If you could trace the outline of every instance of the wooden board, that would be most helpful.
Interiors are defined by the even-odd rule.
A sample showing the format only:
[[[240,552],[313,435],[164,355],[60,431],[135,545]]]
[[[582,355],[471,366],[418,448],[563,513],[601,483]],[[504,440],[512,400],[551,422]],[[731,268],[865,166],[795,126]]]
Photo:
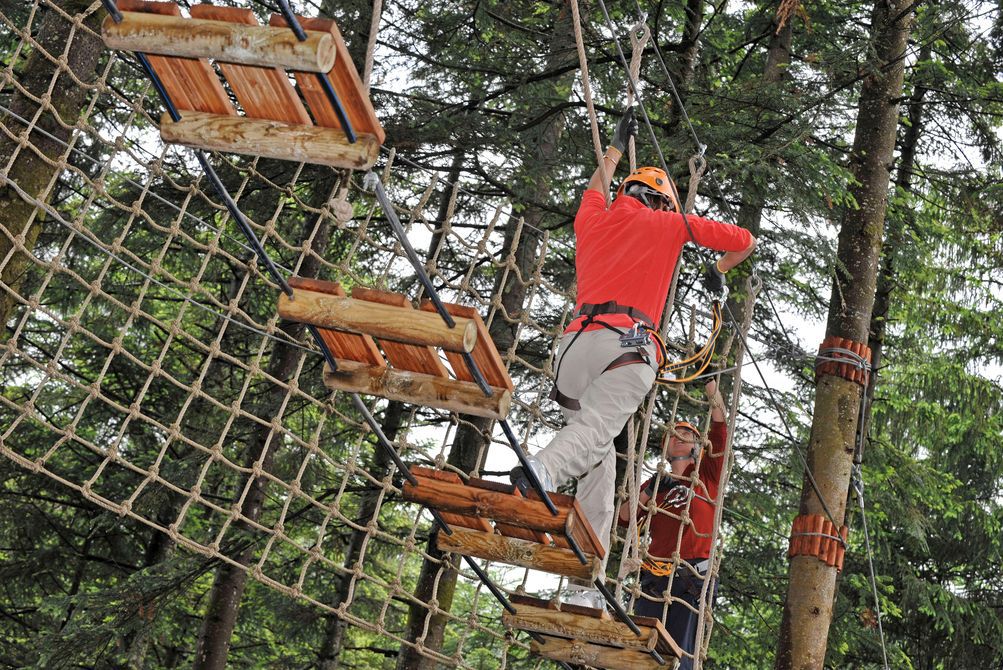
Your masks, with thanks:
[[[147,58],[177,109],[182,110],[199,111],[222,115],[237,115],[214,70],[206,59],[179,58],[151,55]],[[121,11],[140,12],[172,16],[181,16],[180,10],[175,2],[155,2],[147,0],[119,0],[117,6]]]
[[[667,670],[674,667],[675,660],[671,657],[667,658],[663,656],[665,663],[658,663],[648,651],[643,651],[605,646],[582,641],[548,636],[541,636],[542,642],[531,640],[530,647],[532,652],[545,658],[574,665],[606,670]]]
[[[451,526],[458,526],[462,528],[472,529],[486,533],[493,533],[493,528],[487,520],[477,517],[472,516],[447,513],[440,514],[445,522]],[[454,483],[462,483],[462,480],[457,473],[423,468],[423,475],[426,477]],[[440,535],[449,537],[444,533],[440,532]]]
[[[381,146],[385,141],[385,132],[376,115],[367,91],[364,87],[335,21],[329,19],[297,17],[305,30],[328,31],[334,37],[337,52],[333,70],[329,73],[329,77],[350,122],[355,132],[373,134]],[[317,125],[328,127],[341,127],[334,110],[322,88],[320,77],[313,73],[295,72],[296,81],[308,105]],[[273,14],[268,22],[274,26],[286,26],[285,20],[281,15]]]
[[[451,329],[436,315],[414,310],[409,312],[396,308],[368,301],[337,297],[314,292],[295,289],[293,298],[280,293],[278,304],[278,312],[286,318],[327,328],[333,328],[368,334],[374,337],[411,344],[437,346],[448,350],[472,351],[476,340],[476,328],[470,320],[456,319],[456,325]]]
[[[470,319],[474,322],[477,329],[477,343],[472,354],[474,360],[490,386],[514,390],[514,386],[502,360],[478,311],[472,307],[448,303],[444,303],[445,310],[453,316]],[[473,377],[468,369],[466,362],[461,354],[447,352],[447,358],[457,378],[466,381],[473,381]],[[421,309],[425,311],[436,312],[435,305],[430,301],[423,301]]]
[[[587,539],[595,537],[586,518],[580,512],[580,508],[573,497],[557,493],[548,493],[558,512],[554,516],[542,501],[514,496],[509,485],[472,479],[468,485],[422,479],[424,469],[412,467],[411,471],[420,481],[417,487],[406,483],[402,493],[404,498],[438,510],[488,518],[498,524],[505,524],[555,536],[569,534],[576,539],[582,552],[587,556],[596,556],[601,559],[605,553],[601,544]]]
[[[503,612],[503,621],[514,628],[537,633],[548,637],[577,640],[581,642],[609,647],[632,650],[646,654],[650,650],[656,650],[665,660],[681,657],[681,650],[668,634],[660,620],[648,617],[634,616],[630,617],[642,633],[637,635],[625,624],[610,617],[604,610],[564,605],[559,612],[553,603],[526,596],[512,595],[509,600],[515,609],[516,613]]]
[[[449,376],[446,368],[435,351],[431,347],[410,345],[398,343],[391,340],[378,341],[392,366],[399,369],[428,374],[445,378]],[[351,297],[355,299],[375,302],[400,308],[404,310],[414,309],[409,301],[403,294],[381,291],[357,286],[352,288]]]
[[[341,130],[309,125],[285,123],[284,121],[212,114],[194,111],[183,111],[180,120],[175,122],[165,113],[161,119],[161,137],[164,141],[202,149],[325,165],[338,168],[365,169],[373,164],[378,156],[378,147],[372,135],[360,135],[356,143],[348,143]]]
[[[588,557],[588,563],[582,564],[572,551],[555,547],[537,542],[524,540],[497,534],[464,530],[457,527],[451,535],[439,534],[436,544],[440,550],[542,571],[592,582],[603,573],[602,560],[594,556]]]
[[[312,125],[310,117],[285,72],[279,68],[242,65],[221,62],[217,64],[247,116],[251,118],[275,120],[293,124]],[[247,25],[260,25],[250,9],[199,4],[191,7],[191,16],[195,18],[229,22]]]
[[[107,47],[115,49],[189,58],[204,58],[247,65],[267,66],[318,72],[326,72],[332,69],[336,54],[334,40],[328,32],[308,31],[306,40],[301,42],[286,28],[268,26],[238,24],[227,21],[204,20],[149,12],[121,12],[121,20],[117,22],[111,15],[106,16],[102,24],[102,36]]]
[[[386,367],[372,367],[352,360],[339,360],[336,372],[325,367],[324,384],[333,389],[375,395],[389,399],[499,420],[506,417],[511,405],[511,392],[501,389],[494,389],[492,396],[485,396],[477,385],[452,379]]]
[[[319,332],[331,351],[337,359],[357,361],[369,366],[385,367],[386,363],[374,340],[367,335],[320,328]],[[324,294],[342,297],[346,295],[339,283],[307,278],[293,277],[288,280],[289,285],[295,289],[306,290]]]

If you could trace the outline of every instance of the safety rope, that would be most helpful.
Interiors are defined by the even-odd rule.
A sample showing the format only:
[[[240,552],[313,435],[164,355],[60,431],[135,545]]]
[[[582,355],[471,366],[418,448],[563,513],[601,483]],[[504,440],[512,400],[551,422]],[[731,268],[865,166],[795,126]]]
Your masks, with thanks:
[[[584,98],[589,119],[593,145],[597,164],[605,170],[606,167],[603,158],[604,153],[600,136],[598,121],[593,101],[587,60],[583,37],[582,25],[578,0],[571,0],[573,27],[579,63]]]
[[[641,62],[644,50],[650,38],[650,32],[646,23],[646,16],[642,16],[636,24],[630,28],[629,32],[632,49],[632,53],[629,68],[631,82],[639,82]],[[637,168],[635,138],[630,136],[628,143],[629,169],[632,174]],[[635,84],[628,83],[626,94],[626,103],[625,108],[629,109],[633,106],[635,94]]]

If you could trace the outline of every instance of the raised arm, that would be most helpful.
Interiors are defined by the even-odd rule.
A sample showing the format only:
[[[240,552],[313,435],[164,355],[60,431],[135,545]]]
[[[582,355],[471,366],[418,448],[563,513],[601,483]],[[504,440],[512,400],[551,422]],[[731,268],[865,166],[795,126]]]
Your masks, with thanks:
[[[589,181],[587,188],[598,191],[608,198],[609,187],[618,162],[622,156],[630,137],[636,135],[638,126],[634,114],[634,110],[631,106],[625,112],[617,124],[611,144],[604,154],[602,159]]]

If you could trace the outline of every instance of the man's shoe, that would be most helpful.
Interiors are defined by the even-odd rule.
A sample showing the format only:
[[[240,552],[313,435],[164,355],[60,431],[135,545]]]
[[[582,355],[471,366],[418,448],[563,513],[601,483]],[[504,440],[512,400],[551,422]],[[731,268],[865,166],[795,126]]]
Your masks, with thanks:
[[[545,491],[553,491],[555,487],[552,479],[544,464],[536,456],[528,456],[527,461],[530,467],[537,477]],[[510,471],[510,480],[525,496],[533,487],[529,479],[522,466],[517,466]]]
[[[588,587],[576,586],[573,585],[566,588],[560,595],[560,600],[562,604],[572,605],[592,608],[595,609],[604,609],[606,604],[605,599],[597,589]]]

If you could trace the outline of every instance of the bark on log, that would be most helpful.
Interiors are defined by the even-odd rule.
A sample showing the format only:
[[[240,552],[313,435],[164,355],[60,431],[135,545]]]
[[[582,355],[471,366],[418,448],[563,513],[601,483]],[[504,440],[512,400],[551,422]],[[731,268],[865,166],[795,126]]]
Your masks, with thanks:
[[[306,30],[307,39],[301,42],[289,28],[265,26],[251,26],[223,21],[188,18],[141,12],[122,12],[122,21],[117,23],[108,15],[102,25],[102,35],[107,48],[189,58],[209,58],[231,63],[325,73],[333,68],[336,56],[335,44],[330,33]]]
[[[49,201],[70,150],[63,144],[70,141],[73,128],[84,106],[88,91],[78,83],[89,84],[97,78],[97,66],[104,51],[102,41],[90,30],[97,30],[100,15],[94,12],[85,22],[87,30],[81,30],[61,14],[76,15],[87,9],[91,4],[83,0],[61,0],[53,3],[60,11],[46,11],[35,35],[41,48],[31,50],[26,63],[16,68],[20,84],[29,95],[15,88],[8,106],[12,113],[0,117],[0,124],[23,138],[28,128],[17,118],[34,119],[40,106],[31,96],[46,102],[26,140],[30,146],[21,147],[18,141],[0,132],[0,166],[14,160],[5,174],[0,174],[0,282],[13,290],[0,292],[0,339],[6,339],[6,328],[16,302],[12,294],[17,293],[29,268],[29,252],[33,249],[46,219],[40,208],[20,195],[10,184],[15,184],[31,198],[44,202]],[[45,56],[42,51],[52,54],[65,54],[65,66]]]

